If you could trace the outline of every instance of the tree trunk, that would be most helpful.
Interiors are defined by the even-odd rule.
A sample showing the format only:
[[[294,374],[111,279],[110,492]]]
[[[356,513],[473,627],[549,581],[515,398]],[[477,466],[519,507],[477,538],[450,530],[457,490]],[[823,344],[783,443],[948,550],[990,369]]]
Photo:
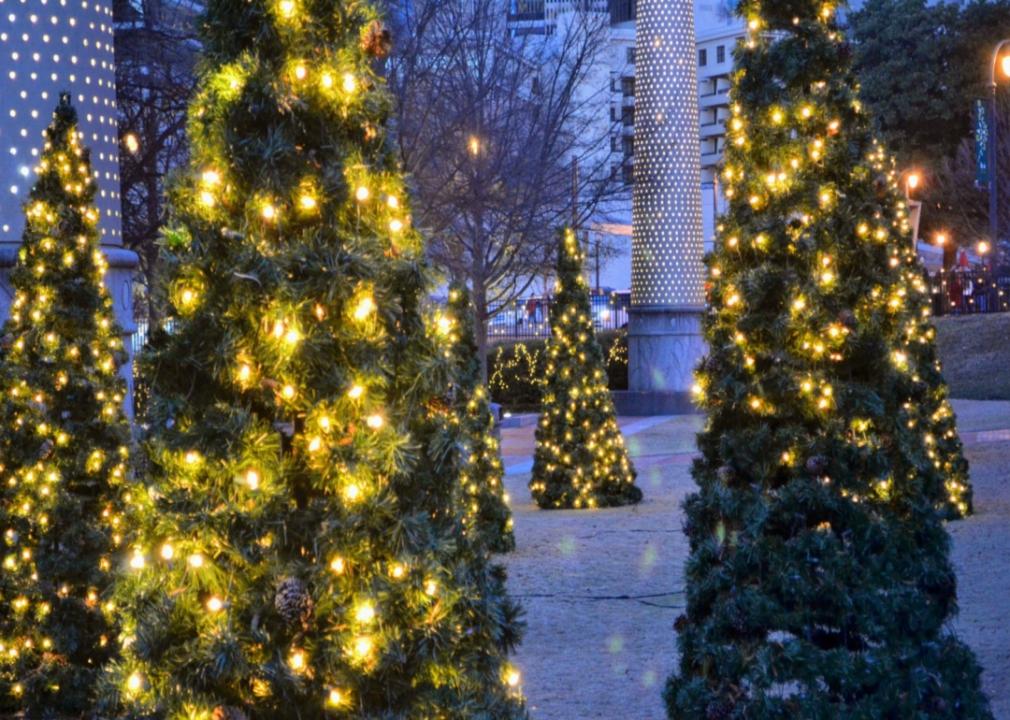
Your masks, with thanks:
[[[481,371],[481,383],[487,386],[488,378],[488,368],[487,355],[488,351],[487,332],[488,313],[487,306],[487,290],[483,283],[474,278],[473,283],[472,294],[474,309],[474,325],[475,339],[478,351]]]

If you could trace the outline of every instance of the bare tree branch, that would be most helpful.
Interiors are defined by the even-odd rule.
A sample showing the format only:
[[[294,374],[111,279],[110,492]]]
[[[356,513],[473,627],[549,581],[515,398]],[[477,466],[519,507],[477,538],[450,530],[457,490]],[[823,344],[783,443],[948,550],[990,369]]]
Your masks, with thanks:
[[[389,14],[396,41],[387,79],[398,101],[395,122],[399,154],[414,189],[416,222],[428,234],[430,257],[451,277],[469,282],[477,309],[476,326],[483,355],[488,320],[502,308],[524,296],[536,280],[550,275],[554,264],[558,229],[575,218],[581,223],[593,217],[606,199],[624,190],[611,176],[609,86],[609,15],[579,7],[563,14],[541,34],[525,32],[521,22],[511,22],[501,0],[420,0],[402,4],[391,1]],[[573,161],[579,165],[578,204],[573,208]]]

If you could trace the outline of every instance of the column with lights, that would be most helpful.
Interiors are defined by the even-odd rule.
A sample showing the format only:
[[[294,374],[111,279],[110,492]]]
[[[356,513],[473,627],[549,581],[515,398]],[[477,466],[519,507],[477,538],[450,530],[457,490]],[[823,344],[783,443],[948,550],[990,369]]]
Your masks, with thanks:
[[[686,0],[644,0],[638,4],[637,31],[638,36],[635,123],[636,160],[633,205],[632,270],[632,301],[629,334],[629,401],[637,412],[665,412],[687,408],[693,370],[705,347],[701,337],[701,314],[705,305],[702,215],[700,188],[700,155],[693,5]]]
[[[69,92],[79,112],[80,140],[92,149],[92,173],[96,188],[95,205],[100,213],[101,242],[108,266],[105,282],[113,301],[128,353],[132,350],[130,339],[134,331],[132,277],[139,260],[133,252],[122,248],[119,190],[119,166],[112,9],[112,0],[0,0],[0,71],[5,89],[0,95],[0,289],[0,317],[7,317],[11,298],[8,274],[15,261],[24,224],[22,206],[35,179],[35,169],[42,153],[43,134],[61,92]],[[132,367],[129,361],[120,369],[129,390],[132,386]]]

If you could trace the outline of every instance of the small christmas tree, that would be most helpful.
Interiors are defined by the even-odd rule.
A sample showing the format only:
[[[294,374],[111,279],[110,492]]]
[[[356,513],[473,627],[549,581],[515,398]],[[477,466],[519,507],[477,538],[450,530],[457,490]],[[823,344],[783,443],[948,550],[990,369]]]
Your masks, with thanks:
[[[837,5],[816,0],[771,4],[745,0],[739,7],[750,33],[737,50],[723,179],[730,201],[709,266],[713,286],[705,334],[711,351],[698,372],[698,398],[709,414],[693,473],[700,489],[685,502],[691,554],[687,564],[687,613],[678,619],[680,670],[668,682],[666,697],[670,718],[899,717],[991,719],[974,656],[948,629],[956,607],[956,583],[939,505],[949,501],[946,470],[928,438],[944,399],[933,362],[932,337],[920,310],[925,293],[909,243],[908,214],[887,161],[855,94],[849,55],[836,21]]]
[[[28,718],[83,715],[92,707],[97,674],[117,648],[113,608],[106,605],[112,570],[123,533],[120,497],[127,470],[129,430],[123,409],[125,386],[117,372],[125,358],[123,341],[103,281],[106,264],[99,246],[98,212],[93,203],[95,189],[87,150],[79,143],[76,113],[67,95],[61,95],[37,169],[38,177],[25,206],[26,226],[11,282],[14,291],[11,315],[3,330],[4,358],[0,389],[0,471],[2,478],[0,525],[3,529],[3,571],[0,575],[0,712],[24,712]]]
[[[512,516],[508,506],[503,483],[504,474],[498,438],[487,390],[482,381],[478,347],[474,337],[474,308],[465,285],[455,284],[449,289],[449,319],[452,324],[452,359],[455,372],[455,397],[453,418],[459,425],[461,464],[460,489],[463,520],[468,535],[493,553],[511,552],[515,547]]]
[[[565,229],[559,245],[556,295],[550,318],[552,335],[549,344],[533,470],[530,486],[534,499],[541,508],[588,508],[625,505],[640,502],[643,492],[634,484],[636,475],[624,444],[608,387],[605,360],[594,331],[588,288],[582,273],[583,254],[573,230]]]
[[[948,519],[957,519],[972,514],[972,489],[970,484],[968,464],[956,426],[956,416],[948,400],[948,388],[944,380],[935,342],[937,332],[931,321],[931,302],[926,281],[914,251],[909,244],[903,264],[903,278],[906,284],[905,297],[909,304],[909,319],[902,329],[900,340],[909,368],[914,368],[914,385],[904,408],[909,423],[921,433],[927,459],[942,476],[943,484],[932,486],[937,495],[935,502],[942,515]]]
[[[139,532],[117,594],[123,613],[124,658],[108,675],[104,694],[115,715],[232,720],[310,720],[325,718],[525,718],[516,672],[505,659],[517,639],[517,607],[506,597],[502,575],[475,543],[466,542],[457,510],[456,439],[442,421],[450,374],[444,331],[424,322],[423,301],[428,281],[422,239],[412,228],[403,183],[383,140],[388,97],[373,69],[388,50],[388,37],[371,3],[336,0],[209,0],[202,25],[203,65],[190,115],[191,163],[171,193],[176,228],[167,233],[173,326],[155,337],[144,370],[151,379],[148,488],[137,491],[131,508]]]

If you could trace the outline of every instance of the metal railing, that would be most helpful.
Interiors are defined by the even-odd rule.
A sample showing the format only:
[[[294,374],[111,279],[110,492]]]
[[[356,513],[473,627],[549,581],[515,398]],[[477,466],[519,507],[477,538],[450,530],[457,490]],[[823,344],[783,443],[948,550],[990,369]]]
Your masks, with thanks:
[[[503,305],[493,306],[489,309],[492,315],[487,325],[487,341],[491,343],[529,339],[546,338],[550,336],[550,315],[554,300],[549,297],[531,297]],[[627,326],[630,303],[630,292],[610,292],[590,295],[592,317],[594,326],[597,331],[620,329]]]
[[[929,278],[934,315],[941,316],[948,315],[1005,312],[1010,311],[1010,267],[993,268],[953,268],[931,274]]]

